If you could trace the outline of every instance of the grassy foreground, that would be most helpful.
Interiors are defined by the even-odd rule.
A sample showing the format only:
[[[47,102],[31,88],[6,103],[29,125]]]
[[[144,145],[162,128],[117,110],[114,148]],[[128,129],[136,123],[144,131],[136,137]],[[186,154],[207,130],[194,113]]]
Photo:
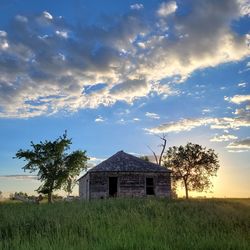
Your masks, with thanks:
[[[182,200],[171,201],[155,199],[119,199],[115,200],[103,200],[87,202],[59,203],[51,205],[45,204],[40,205],[13,203],[0,203],[0,249],[26,249],[58,249],[62,250],[78,249],[91,250],[106,249],[110,250],[133,249],[153,249],[157,250],[168,249],[250,249],[250,199],[192,200],[188,201]]]

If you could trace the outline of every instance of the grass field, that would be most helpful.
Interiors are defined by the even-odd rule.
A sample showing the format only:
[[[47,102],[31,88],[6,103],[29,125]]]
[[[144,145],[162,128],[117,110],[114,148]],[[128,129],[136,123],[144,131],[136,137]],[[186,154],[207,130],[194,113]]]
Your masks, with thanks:
[[[26,249],[58,249],[62,250],[71,249],[97,250],[102,249],[114,250],[129,249],[153,249],[157,250],[168,249],[250,249],[250,199],[226,199],[204,200],[175,200],[171,201],[155,199],[119,199],[115,200],[103,200],[87,202],[59,203],[51,205],[47,204],[36,205],[15,203],[0,203],[0,249]]]

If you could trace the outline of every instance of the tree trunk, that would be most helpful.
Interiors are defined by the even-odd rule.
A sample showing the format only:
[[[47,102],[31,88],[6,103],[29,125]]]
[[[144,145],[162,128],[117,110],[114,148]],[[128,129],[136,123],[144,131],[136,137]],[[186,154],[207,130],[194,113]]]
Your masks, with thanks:
[[[188,193],[188,186],[185,180],[184,183],[185,189],[186,199],[188,199],[189,198]]]
[[[48,195],[48,203],[53,203],[52,192],[49,192]]]

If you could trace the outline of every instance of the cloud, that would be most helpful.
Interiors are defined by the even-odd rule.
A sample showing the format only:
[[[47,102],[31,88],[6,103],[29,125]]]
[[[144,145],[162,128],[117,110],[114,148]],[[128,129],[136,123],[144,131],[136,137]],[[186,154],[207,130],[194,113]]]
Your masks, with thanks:
[[[224,99],[230,102],[232,102],[236,104],[240,104],[244,102],[249,102],[250,100],[250,95],[236,95],[232,97],[225,97]]]
[[[211,142],[220,142],[233,140],[238,138],[238,137],[233,135],[227,134],[224,135],[216,136],[210,139]]]
[[[136,10],[143,9],[144,5],[143,7],[143,4],[137,3],[135,4],[130,5],[130,7],[132,10]]]
[[[136,99],[140,97],[146,96],[150,91],[151,87],[150,86],[145,80],[146,79],[135,79],[131,80],[128,80],[124,82],[120,83],[115,86],[110,90],[110,94],[115,98],[119,100],[123,100],[126,101],[131,102]]]
[[[5,31],[1,30],[0,31],[0,37],[6,37],[7,35],[7,33]]]
[[[95,120],[95,122],[101,123],[99,122],[104,122],[105,120],[102,116],[98,116]]]
[[[214,117],[190,118],[182,119],[178,121],[173,121],[166,123],[160,125],[152,128],[146,128],[145,130],[150,133],[168,133],[173,132],[178,133],[184,131],[189,131],[195,128],[203,126],[210,126],[210,129],[232,129],[236,130],[242,127],[250,127],[250,110],[246,108],[239,111],[236,110],[235,116],[234,117],[230,117],[212,118]]]
[[[157,9],[157,14],[161,17],[165,17],[173,13],[177,10],[177,5],[175,1],[171,1],[169,2],[165,2],[161,3],[161,4],[158,10]]]
[[[241,140],[230,143],[227,147],[228,149],[239,150],[250,150],[250,138],[246,138],[246,139]]]
[[[216,66],[223,63],[240,61],[250,55],[248,45],[250,36],[246,34],[239,34],[233,30],[232,21],[237,22],[242,15],[246,15],[246,11],[242,13],[243,2],[238,0],[202,1],[191,0],[189,12],[182,16],[171,15],[171,21],[172,25],[168,25],[167,19],[143,15],[144,8],[140,11],[130,11],[109,21],[108,17],[101,25],[92,25],[85,23],[69,23],[62,17],[52,16],[47,10],[38,15],[14,16],[6,29],[0,33],[0,118],[27,118],[44,115],[52,115],[58,112],[75,112],[81,109],[103,106],[110,106],[120,101],[132,104],[135,100],[155,94],[160,95],[164,98],[177,94],[173,84],[160,84],[162,80],[168,78],[173,82],[180,82],[185,80],[196,70]],[[167,3],[162,3],[158,12],[163,17],[177,9],[176,2],[172,1]],[[97,86],[101,83],[105,84],[104,88],[97,88],[89,93],[85,91],[87,86]]]
[[[191,119],[191,118],[189,119],[183,119],[179,121],[175,122],[171,122],[167,123],[161,125],[150,129],[147,129],[145,130],[151,133],[164,133],[177,132],[177,133],[181,131],[189,131],[194,128],[207,125],[213,123],[215,119],[211,118],[200,118],[202,119],[197,118]]]
[[[160,119],[160,116],[158,114],[149,112],[147,112],[146,111],[145,116],[150,118],[153,119]]]
[[[23,180],[28,180],[26,179],[31,180],[38,180],[38,177],[34,175],[0,175],[0,179],[8,179]]]
[[[7,32],[3,30],[0,30],[0,51],[3,50],[4,50],[8,49],[9,45],[7,39]]]
[[[53,17],[49,12],[45,11],[43,13],[44,18],[51,20],[53,19]]]
[[[94,166],[107,159],[105,158],[100,158],[94,157],[90,157],[89,161],[87,162],[93,165],[91,166],[95,165]]]
[[[244,15],[250,16],[250,4],[249,0],[238,0],[238,1],[240,8],[241,15],[245,16]]]
[[[64,38],[68,38],[68,34],[67,31],[60,31],[56,30],[56,34],[61,37]]]
[[[206,108],[202,110],[202,114],[211,113],[213,111],[209,108]]]
[[[235,153],[239,153],[248,152],[248,150],[243,150],[235,149],[231,149],[229,150],[228,151],[228,152]]]
[[[248,85],[247,84],[246,82],[241,82],[243,83],[238,83],[238,86],[244,88]]]

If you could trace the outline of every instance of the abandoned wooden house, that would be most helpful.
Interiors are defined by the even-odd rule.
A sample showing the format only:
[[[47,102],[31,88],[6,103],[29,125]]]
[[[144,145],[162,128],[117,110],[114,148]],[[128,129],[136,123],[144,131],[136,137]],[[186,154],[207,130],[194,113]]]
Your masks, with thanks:
[[[171,189],[171,184],[170,175],[171,171],[166,168],[150,162],[148,162],[139,158],[121,151],[120,151],[90,170],[79,179],[79,195],[81,199],[85,199],[87,200],[97,198],[101,199],[111,197],[143,197],[147,196],[170,197]]]

